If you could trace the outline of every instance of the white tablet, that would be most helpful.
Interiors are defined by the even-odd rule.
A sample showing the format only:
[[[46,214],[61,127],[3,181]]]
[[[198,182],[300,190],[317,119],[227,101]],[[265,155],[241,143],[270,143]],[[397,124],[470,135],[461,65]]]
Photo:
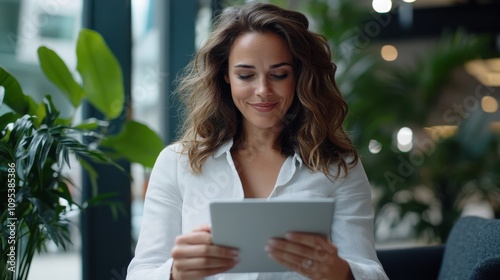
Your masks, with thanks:
[[[289,269],[268,257],[265,246],[271,237],[283,237],[288,232],[307,232],[321,234],[329,236],[331,229],[333,210],[333,199],[285,200],[247,199],[236,201],[215,201],[210,204],[210,209],[213,240],[214,244],[236,248],[239,250],[240,262],[227,273],[254,272],[280,272],[289,271]]]

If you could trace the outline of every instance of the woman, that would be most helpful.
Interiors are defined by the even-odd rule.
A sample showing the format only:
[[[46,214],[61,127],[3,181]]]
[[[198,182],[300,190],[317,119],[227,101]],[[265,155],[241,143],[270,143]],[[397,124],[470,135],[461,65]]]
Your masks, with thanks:
[[[252,3],[225,11],[216,22],[213,32],[190,65],[179,86],[179,92],[185,99],[187,114],[183,136],[180,141],[166,148],[159,156],[152,173],[146,198],[143,222],[135,256],[129,267],[127,279],[202,279],[264,279],[387,279],[375,253],[373,237],[373,218],[369,185],[356,151],[342,127],[348,108],[334,81],[335,65],[331,63],[331,52],[324,38],[308,30],[308,21],[304,15],[267,4]],[[213,199],[228,198],[257,198],[279,199],[329,197],[336,199],[331,237],[300,233],[290,233],[284,239],[271,239],[266,248],[269,256],[294,271],[285,273],[222,274],[238,263],[238,252],[234,249],[212,245],[207,204]],[[319,245],[325,254],[320,258],[313,254]]]

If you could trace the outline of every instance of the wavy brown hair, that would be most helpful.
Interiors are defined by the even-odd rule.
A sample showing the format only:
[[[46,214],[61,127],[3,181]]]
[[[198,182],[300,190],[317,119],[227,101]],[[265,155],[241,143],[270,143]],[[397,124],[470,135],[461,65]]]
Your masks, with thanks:
[[[342,171],[347,175],[349,166],[357,163],[358,155],[350,139],[342,128],[348,110],[347,105],[341,95],[334,78],[336,67],[331,61],[331,51],[324,37],[308,30],[309,22],[303,14],[265,3],[252,3],[227,9],[215,20],[213,32],[185,70],[184,76],[180,80],[177,91],[181,96],[186,106],[183,134],[180,140],[190,160],[191,167],[195,173],[200,173],[204,162],[222,145],[231,139],[235,139],[233,149],[238,148],[244,137],[241,125],[242,117],[232,100],[229,86],[224,79],[224,75],[228,70],[228,59],[231,46],[237,37],[247,32],[271,32],[279,35],[284,39],[293,57],[296,76],[296,96],[289,110],[283,120],[283,128],[275,144],[284,156],[292,156],[296,150],[306,166],[313,172],[322,171],[329,177],[331,164],[338,164],[338,176]],[[347,157],[352,158],[350,162],[345,161]]]

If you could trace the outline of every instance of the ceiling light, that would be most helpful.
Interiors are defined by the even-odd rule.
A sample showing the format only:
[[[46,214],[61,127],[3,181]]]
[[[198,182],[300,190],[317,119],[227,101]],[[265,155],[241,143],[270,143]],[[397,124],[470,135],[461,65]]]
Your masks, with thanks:
[[[386,13],[390,11],[392,7],[392,1],[390,0],[373,0],[372,2],[372,6],[375,11],[379,13]]]
[[[398,55],[398,51],[396,47],[392,45],[384,45],[381,49],[381,55],[384,60],[389,61],[393,61],[397,59]]]
[[[369,141],[368,149],[372,154],[376,154],[380,152],[382,148],[382,144],[376,140],[373,139]]]
[[[412,149],[413,145],[413,132],[410,128],[406,127],[403,127],[398,131],[397,136],[397,146],[400,151],[404,152],[408,152]]]
[[[481,101],[481,106],[484,112],[489,113],[494,113],[498,111],[498,109],[499,105],[497,100],[494,97],[490,96],[484,96]]]
[[[411,129],[407,127],[404,127],[400,129],[397,134],[397,141],[402,145],[406,145],[412,142],[413,138],[413,133]]]

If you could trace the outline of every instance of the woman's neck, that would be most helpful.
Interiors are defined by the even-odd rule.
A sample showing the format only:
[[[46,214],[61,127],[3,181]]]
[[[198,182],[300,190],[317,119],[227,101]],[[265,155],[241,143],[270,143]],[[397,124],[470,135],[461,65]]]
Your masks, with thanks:
[[[238,150],[245,150],[250,149],[259,152],[263,152],[276,151],[276,140],[279,136],[279,131],[274,128],[268,129],[248,128],[244,128],[242,137]]]

